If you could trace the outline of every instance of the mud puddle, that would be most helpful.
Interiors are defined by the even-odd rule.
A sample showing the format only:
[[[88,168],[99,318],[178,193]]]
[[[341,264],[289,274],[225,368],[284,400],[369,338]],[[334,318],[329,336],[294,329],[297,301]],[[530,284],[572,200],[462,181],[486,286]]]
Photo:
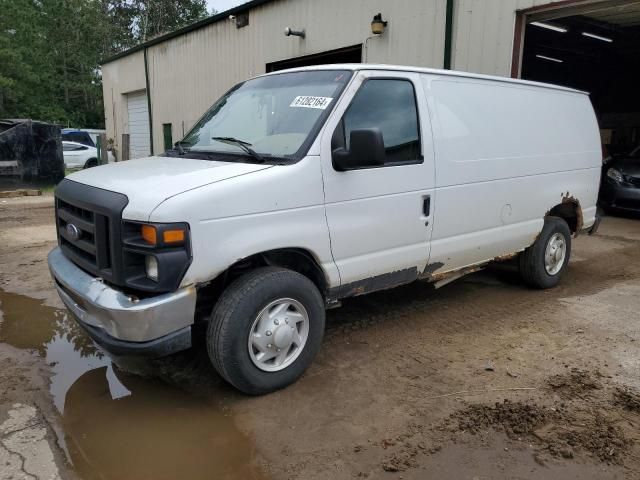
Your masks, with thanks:
[[[208,390],[206,400],[163,382],[126,373],[113,364],[109,357],[103,354],[68,315],[66,311],[44,306],[37,300],[0,291],[0,342],[31,351],[45,359],[51,370],[50,393],[62,419],[63,434],[59,441],[74,469],[81,479],[116,479],[120,480],[148,478],[161,479],[190,478],[258,479],[265,477],[256,466],[257,455],[250,439],[239,431],[222,400],[221,396]]]

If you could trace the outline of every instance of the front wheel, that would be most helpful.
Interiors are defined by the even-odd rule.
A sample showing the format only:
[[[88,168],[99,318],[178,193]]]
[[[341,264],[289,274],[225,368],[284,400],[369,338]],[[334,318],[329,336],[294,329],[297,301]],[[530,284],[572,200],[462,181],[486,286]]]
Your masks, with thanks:
[[[310,365],[321,345],[325,324],[324,301],[314,283],[299,273],[281,268],[265,267],[246,274],[236,280],[225,290],[214,308],[207,332],[207,347],[209,356],[215,368],[222,377],[244,393],[255,395],[268,393],[285,387],[296,381]]]
[[[523,279],[529,286],[542,289],[552,288],[557,285],[568,264],[571,251],[571,233],[566,221],[559,217],[547,216],[544,226],[537,240],[520,255],[520,272]]]

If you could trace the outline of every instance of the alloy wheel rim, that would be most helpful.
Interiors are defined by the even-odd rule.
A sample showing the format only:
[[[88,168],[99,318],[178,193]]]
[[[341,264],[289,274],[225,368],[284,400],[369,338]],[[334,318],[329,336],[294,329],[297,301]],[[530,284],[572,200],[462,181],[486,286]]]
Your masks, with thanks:
[[[309,330],[309,319],[307,311],[301,303],[291,298],[281,298],[273,301],[261,310],[256,317],[249,332],[248,347],[250,357],[254,365],[261,370],[269,372],[275,372],[285,369],[295,361],[302,352],[307,341]]]

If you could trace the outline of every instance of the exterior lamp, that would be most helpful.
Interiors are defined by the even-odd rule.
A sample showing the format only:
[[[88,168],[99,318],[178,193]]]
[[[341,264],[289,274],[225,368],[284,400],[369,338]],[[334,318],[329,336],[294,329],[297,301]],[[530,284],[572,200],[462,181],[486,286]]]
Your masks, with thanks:
[[[287,36],[296,36],[304,39],[306,36],[305,30],[304,29],[300,30],[295,30],[290,27],[286,27],[284,31],[284,35]]]
[[[381,13],[378,13],[378,14],[374,16],[372,21],[371,24],[371,30],[374,35],[378,35],[383,34],[388,23],[387,21],[383,21]]]

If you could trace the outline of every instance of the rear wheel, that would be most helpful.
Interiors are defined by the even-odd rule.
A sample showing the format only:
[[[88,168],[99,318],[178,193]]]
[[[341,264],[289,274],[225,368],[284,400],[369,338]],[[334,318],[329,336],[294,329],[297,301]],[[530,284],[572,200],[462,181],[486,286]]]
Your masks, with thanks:
[[[529,286],[542,289],[551,288],[557,285],[568,264],[571,251],[571,234],[568,224],[562,218],[549,216],[545,220],[544,227],[537,240],[520,255],[520,272],[523,279]]]
[[[313,282],[299,273],[280,268],[264,267],[249,273],[237,279],[225,290],[214,308],[207,334],[207,349],[213,365],[223,378],[244,393],[255,395],[267,393],[286,387],[297,380],[309,366],[320,347],[325,327],[325,313],[323,299]]]
[[[94,167],[98,166],[98,160],[94,158],[87,160],[84,167],[85,169]]]

